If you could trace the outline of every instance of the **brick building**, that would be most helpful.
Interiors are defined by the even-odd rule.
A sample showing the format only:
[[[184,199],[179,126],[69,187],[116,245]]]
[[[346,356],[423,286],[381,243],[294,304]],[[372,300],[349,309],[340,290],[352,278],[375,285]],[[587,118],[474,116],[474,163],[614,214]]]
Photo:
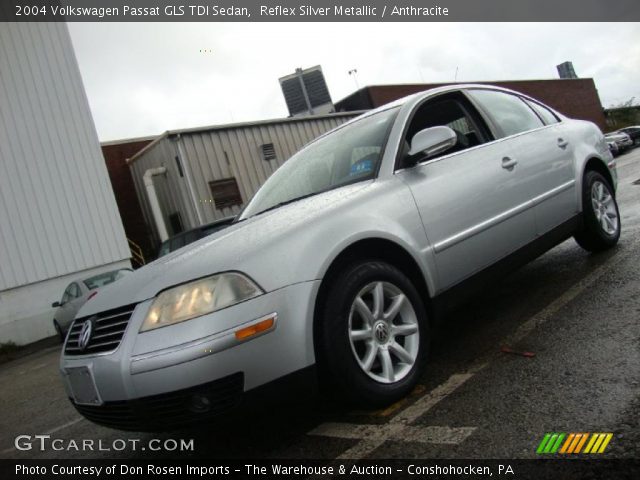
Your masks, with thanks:
[[[146,137],[100,143],[118,208],[127,238],[140,246],[146,259],[152,258],[155,254],[152,247],[149,228],[145,223],[141,208],[137,196],[130,170],[125,160],[133,156],[152,141],[156,137]]]
[[[592,121],[604,130],[606,126],[605,116],[594,81],[590,78],[575,79],[521,80],[484,82],[472,82],[493,85],[514,90],[538,99],[566,115],[572,118],[582,119]],[[378,85],[365,87],[344,98],[335,104],[336,112],[372,109],[408,95],[433,88],[455,84],[454,83]]]

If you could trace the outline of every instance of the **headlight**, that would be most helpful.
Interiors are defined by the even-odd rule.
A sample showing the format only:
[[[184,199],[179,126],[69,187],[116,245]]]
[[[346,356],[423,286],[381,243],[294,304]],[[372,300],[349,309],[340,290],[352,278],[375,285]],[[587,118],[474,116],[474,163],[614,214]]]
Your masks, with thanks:
[[[264,293],[257,285],[244,275],[237,273],[223,273],[169,289],[159,294],[153,302],[139,331],[142,332],[181,322],[231,306]]]

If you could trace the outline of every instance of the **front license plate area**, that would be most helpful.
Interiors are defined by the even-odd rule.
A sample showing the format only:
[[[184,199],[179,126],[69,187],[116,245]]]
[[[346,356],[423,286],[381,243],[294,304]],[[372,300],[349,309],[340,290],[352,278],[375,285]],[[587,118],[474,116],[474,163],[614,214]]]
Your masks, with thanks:
[[[64,371],[66,371],[67,378],[74,401],[78,404],[89,405],[99,405],[102,403],[95,384],[91,370],[87,366],[80,367],[68,368]]]

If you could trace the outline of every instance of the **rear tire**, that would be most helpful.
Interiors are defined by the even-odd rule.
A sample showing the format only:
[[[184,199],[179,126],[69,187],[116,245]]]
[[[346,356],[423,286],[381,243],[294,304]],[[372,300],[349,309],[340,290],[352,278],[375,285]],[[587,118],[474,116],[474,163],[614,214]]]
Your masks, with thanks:
[[[372,406],[382,406],[396,401],[409,393],[416,385],[423,371],[428,349],[429,326],[425,307],[414,285],[399,269],[385,262],[372,260],[356,263],[344,269],[329,289],[321,318],[318,334],[318,361],[325,381],[359,405]]]
[[[583,225],[581,231],[575,234],[575,238],[578,244],[587,251],[594,252],[602,251],[611,248],[617,244],[620,235],[621,227],[619,210],[612,187],[604,176],[595,171],[586,171],[584,178],[582,191],[583,219]]]

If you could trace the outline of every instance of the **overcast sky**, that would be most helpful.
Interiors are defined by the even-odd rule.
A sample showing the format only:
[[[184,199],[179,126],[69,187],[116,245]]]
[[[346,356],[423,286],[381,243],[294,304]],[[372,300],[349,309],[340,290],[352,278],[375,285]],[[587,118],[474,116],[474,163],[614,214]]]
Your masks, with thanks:
[[[99,136],[101,141],[158,134],[166,130],[288,116],[277,78],[293,72],[296,67],[322,66],[331,96],[336,103],[359,87],[374,84],[453,81],[458,67],[457,81],[474,81],[557,78],[556,65],[567,60],[572,60],[578,77],[594,77],[602,103],[606,106],[640,96],[640,24],[590,24],[568,23],[537,24],[371,23],[254,23],[250,24],[190,23],[70,23],[69,28]],[[347,72],[354,68],[358,71],[356,79]]]

